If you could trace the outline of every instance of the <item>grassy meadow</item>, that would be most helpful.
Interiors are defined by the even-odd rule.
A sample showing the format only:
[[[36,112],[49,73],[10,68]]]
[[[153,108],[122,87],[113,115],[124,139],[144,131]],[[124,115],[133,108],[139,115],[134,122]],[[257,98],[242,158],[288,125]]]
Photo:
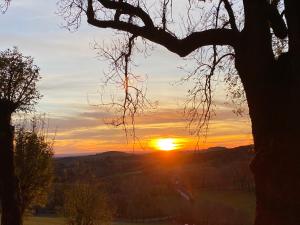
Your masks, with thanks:
[[[64,218],[56,217],[50,217],[42,216],[40,217],[26,217],[24,223],[24,225],[64,225],[65,223]]]
[[[235,220],[241,222],[241,225],[253,224],[254,215],[255,207],[255,197],[254,193],[252,193],[241,191],[221,191],[203,190],[195,196],[194,210],[189,208],[189,205],[185,208],[192,211],[197,214],[197,217],[202,218],[206,220],[211,221],[216,217],[221,218],[219,217],[227,218],[233,221]],[[64,218],[60,217],[40,216],[33,217],[26,217],[24,225],[66,225]],[[173,224],[172,220],[169,221],[161,222],[144,223],[128,222],[114,222],[113,225],[164,225]]]
[[[42,216],[40,217],[27,217],[24,222],[24,225],[64,225],[66,224],[64,218],[58,217],[46,217]],[[113,222],[113,224],[111,225],[145,225],[145,223],[137,223],[119,222]],[[170,223],[147,223],[147,225],[167,225]]]
[[[144,224],[148,225],[187,224],[224,225],[248,225],[253,224],[255,208],[255,199],[253,179],[248,166],[253,155],[250,146],[233,149],[215,149],[202,152],[177,152],[167,153],[161,152],[145,154],[132,154],[117,152],[108,152],[90,156],[62,158],[55,160],[55,180],[53,188],[49,196],[49,201],[44,212],[54,212],[63,207],[64,192],[74,186],[74,182],[83,182],[92,183],[93,187],[91,192],[96,193],[98,189],[102,191],[101,195],[105,196],[108,208],[111,213],[115,225],[133,225]],[[61,217],[43,217],[39,213],[34,216],[26,218],[24,225],[66,225],[65,219]],[[91,209],[97,208],[93,203]],[[191,197],[187,200],[184,195]]]

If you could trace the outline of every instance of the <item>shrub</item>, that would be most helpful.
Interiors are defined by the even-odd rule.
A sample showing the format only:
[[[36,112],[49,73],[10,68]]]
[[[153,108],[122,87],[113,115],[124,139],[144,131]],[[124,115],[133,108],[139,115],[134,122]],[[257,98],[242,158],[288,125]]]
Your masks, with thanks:
[[[107,198],[104,192],[99,188],[97,186],[85,183],[75,183],[68,188],[65,192],[64,201],[64,213],[67,220],[67,225],[105,225],[110,224],[112,220],[112,214],[108,204]]]

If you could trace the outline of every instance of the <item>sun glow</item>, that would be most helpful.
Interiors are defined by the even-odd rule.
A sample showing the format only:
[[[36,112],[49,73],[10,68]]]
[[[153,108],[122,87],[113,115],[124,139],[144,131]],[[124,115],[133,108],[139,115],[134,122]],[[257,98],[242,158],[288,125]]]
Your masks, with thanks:
[[[159,150],[167,151],[171,151],[179,148],[180,146],[179,141],[177,139],[173,138],[160,138],[162,139],[158,139],[154,140],[154,147]]]

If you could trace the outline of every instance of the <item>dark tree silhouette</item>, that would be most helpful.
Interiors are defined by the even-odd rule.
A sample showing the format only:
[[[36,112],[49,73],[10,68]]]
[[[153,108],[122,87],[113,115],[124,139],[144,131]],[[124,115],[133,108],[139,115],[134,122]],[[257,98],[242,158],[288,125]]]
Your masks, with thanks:
[[[40,79],[39,68],[33,64],[33,59],[30,57],[24,56],[19,52],[17,48],[10,50],[10,49],[0,52],[0,172],[1,194],[2,213],[1,220],[1,225],[18,225],[22,224],[20,209],[20,197],[18,180],[15,173],[14,156],[14,148],[13,144],[14,136],[14,128],[11,123],[12,114],[17,111],[27,111],[32,109],[32,107],[40,97],[39,93],[36,86],[37,81]]]
[[[211,58],[210,72],[205,74],[204,91],[204,106],[209,109],[211,105],[211,87],[210,78],[219,63],[226,57],[234,57],[233,63],[244,88],[250,115],[256,155],[250,166],[255,176],[257,205],[255,225],[295,225],[300,224],[300,157],[298,140],[300,136],[300,62],[300,13],[295,0],[224,0],[200,1],[192,0],[186,1],[188,10],[186,22],[187,32],[185,36],[175,35],[173,10],[176,3],[171,0],[151,1],[129,0],[60,0],[60,10],[67,22],[66,26],[77,28],[80,24],[82,15],[85,15],[89,24],[98,28],[110,28],[130,34],[133,39],[142,38],[163,46],[172,52],[182,57],[187,56],[205,46],[213,46],[210,50]],[[209,111],[204,110],[202,114],[192,109],[191,115],[194,122],[200,118],[200,128],[204,121],[210,118]],[[224,54],[219,55],[221,49],[227,49]],[[278,49],[278,43],[283,43],[282,47]],[[197,89],[191,91],[197,95]]]

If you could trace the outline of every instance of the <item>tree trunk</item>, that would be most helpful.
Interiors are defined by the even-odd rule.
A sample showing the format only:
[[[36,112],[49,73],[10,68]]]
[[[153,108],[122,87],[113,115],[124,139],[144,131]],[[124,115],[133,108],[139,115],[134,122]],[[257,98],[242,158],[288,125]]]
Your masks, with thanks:
[[[0,162],[1,196],[1,202],[2,212],[1,221],[1,225],[22,225],[21,213],[19,205],[20,195],[18,185],[18,181],[15,175],[14,156],[13,149],[13,145],[14,131],[11,125],[11,114],[9,113],[0,112]]]
[[[278,139],[271,144],[263,146],[260,146],[260,149],[251,165],[252,170],[254,174],[256,186],[256,214],[255,225],[300,225],[300,196],[299,192],[300,188],[300,168],[299,155],[286,153],[290,149],[300,150],[298,140],[294,140],[289,144],[285,141],[290,138],[288,133],[281,138]]]
[[[290,52],[280,56],[278,60],[271,62],[264,67],[260,73],[256,70],[247,69],[239,72],[249,73],[241,77],[245,88],[251,120],[256,155],[251,165],[251,169],[254,175],[256,190],[256,212],[255,225],[300,225],[300,116],[300,74],[292,64],[293,61]],[[255,61],[252,66],[255,67]]]

